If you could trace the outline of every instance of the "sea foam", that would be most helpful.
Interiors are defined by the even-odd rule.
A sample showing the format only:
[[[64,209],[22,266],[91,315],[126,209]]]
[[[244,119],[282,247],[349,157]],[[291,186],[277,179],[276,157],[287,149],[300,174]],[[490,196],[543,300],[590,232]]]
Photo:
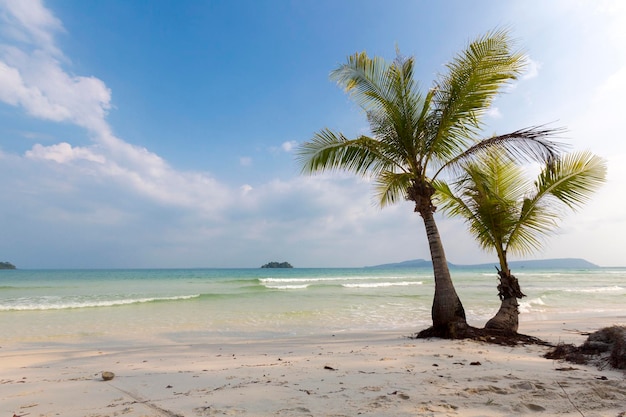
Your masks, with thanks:
[[[15,300],[15,302],[9,302],[0,306],[0,311],[58,310],[69,309],[107,307],[163,301],[172,301],[192,299],[200,297],[200,294],[188,295],[165,297],[155,297],[135,298],[108,300],[69,300],[60,298],[52,299],[49,297],[41,297],[38,299],[27,299]]]

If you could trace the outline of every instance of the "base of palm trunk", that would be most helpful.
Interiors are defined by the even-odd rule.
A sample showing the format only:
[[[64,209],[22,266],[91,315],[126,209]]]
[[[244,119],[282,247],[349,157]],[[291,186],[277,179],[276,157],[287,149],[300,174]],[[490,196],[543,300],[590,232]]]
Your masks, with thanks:
[[[453,339],[468,339],[482,342],[509,346],[524,345],[531,345],[533,344],[545,346],[553,346],[552,344],[535,337],[514,332],[507,332],[494,329],[477,328],[467,325],[457,327],[453,326],[447,329],[431,327],[409,337],[416,339],[432,338]]]
[[[448,339],[462,339],[470,337],[469,334],[472,333],[471,328],[465,320],[458,320],[442,325],[433,326],[420,332],[415,336],[418,338],[425,338],[434,337]]]
[[[512,297],[502,300],[500,308],[494,317],[492,318],[486,323],[485,328],[507,332],[517,332],[519,325],[519,312],[517,298]]]

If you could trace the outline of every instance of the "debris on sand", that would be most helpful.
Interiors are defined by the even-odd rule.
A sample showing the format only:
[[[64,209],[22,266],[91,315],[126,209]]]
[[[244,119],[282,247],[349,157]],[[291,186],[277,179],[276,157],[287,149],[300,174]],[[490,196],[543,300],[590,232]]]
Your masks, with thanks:
[[[559,344],[544,356],[549,359],[563,359],[569,362],[580,364],[593,364],[601,368],[608,366],[617,369],[626,369],[626,326],[613,326],[603,328],[589,335],[587,340],[580,346],[576,346],[572,344]]]

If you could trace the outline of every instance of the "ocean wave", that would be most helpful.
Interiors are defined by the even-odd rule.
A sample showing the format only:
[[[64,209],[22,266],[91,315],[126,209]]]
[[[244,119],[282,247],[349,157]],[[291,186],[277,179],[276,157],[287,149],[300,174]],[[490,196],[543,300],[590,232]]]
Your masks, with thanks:
[[[527,301],[519,302],[519,309],[520,313],[542,312],[546,310],[538,306],[544,306],[546,305],[542,298],[538,296],[538,298],[531,299]]]
[[[277,283],[283,284],[286,283],[299,283],[297,284],[312,283],[346,281],[360,281],[383,280],[395,280],[406,279],[406,276],[337,276],[335,277],[311,277],[277,278],[267,277],[269,278],[259,278],[258,282],[264,285],[268,284]]]
[[[134,304],[167,301],[171,301],[186,300],[200,297],[200,294],[189,295],[166,297],[156,297],[136,298],[109,300],[96,300],[74,301],[62,300],[54,301],[46,300],[26,302],[4,305],[0,305],[0,311],[27,311],[50,310],[76,309],[83,308],[110,307]]]
[[[265,285],[265,287],[269,289],[284,290],[292,290],[305,289],[309,287],[309,285],[307,284],[302,284],[298,285]]]
[[[421,285],[424,283],[421,281],[404,281],[400,282],[389,282],[367,283],[341,284],[343,288],[379,288],[383,287],[404,286]]]
[[[363,279],[358,277],[350,278],[352,277],[342,277],[344,278],[336,277],[331,278],[329,277],[321,277],[317,278],[259,278],[258,280],[260,284],[266,285],[274,283],[284,284],[287,283],[304,283],[325,282],[329,282],[342,280],[359,279]]]
[[[625,291],[626,289],[626,288],[618,286],[613,286],[609,287],[590,288],[570,289],[566,289],[562,290],[565,292],[582,293],[593,293],[614,292],[618,292]]]
[[[567,276],[576,275],[576,276],[580,275],[578,271],[558,272],[552,271],[546,272],[534,271],[520,272],[514,270],[510,271],[517,277],[525,277],[529,276],[534,277],[542,277],[547,278],[554,277]]]
[[[317,279],[307,278],[279,279],[267,278],[259,280],[264,288],[268,289],[289,290],[297,290],[306,289],[316,284],[319,284],[323,286],[333,286],[347,288],[379,288],[401,286],[423,285],[423,281],[395,281],[373,282],[342,283],[338,283],[339,279]],[[359,281],[363,281],[363,276],[349,280]],[[380,277],[376,277],[376,279],[380,279]]]

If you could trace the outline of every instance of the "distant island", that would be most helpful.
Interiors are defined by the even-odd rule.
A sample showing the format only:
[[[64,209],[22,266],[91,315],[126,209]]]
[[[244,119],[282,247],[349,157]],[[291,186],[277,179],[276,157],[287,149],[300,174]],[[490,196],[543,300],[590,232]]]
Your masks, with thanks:
[[[9,262],[0,262],[0,269],[16,269],[16,266],[12,264]]]
[[[595,269],[600,268],[599,266],[580,258],[560,258],[556,259],[537,260],[519,261],[512,261],[508,263],[513,272],[520,269]],[[417,259],[401,262],[378,265],[366,267],[367,268],[431,268],[433,263],[429,260],[421,259]],[[469,269],[467,268],[480,269],[488,268],[493,269],[494,265],[499,266],[498,261],[491,263],[468,265],[459,265],[448,262],[450,269],[458,268]]]
[[[282,263],[276,262],[270,262],[266,264],[260,267],[263,268],[293,268],[293,266],[287,262],[280,262]]]

